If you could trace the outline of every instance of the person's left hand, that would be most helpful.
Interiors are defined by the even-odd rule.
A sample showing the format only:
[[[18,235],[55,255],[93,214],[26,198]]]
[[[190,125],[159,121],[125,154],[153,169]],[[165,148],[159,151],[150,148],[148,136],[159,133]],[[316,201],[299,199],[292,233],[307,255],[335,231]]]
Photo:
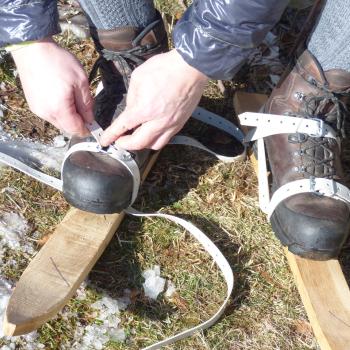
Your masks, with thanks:
[[[175,49],[167,53],[156,55],[145,62],[132,73],[125,111],[104,131],[101,141],[102,146],[107,146],[116,140],[116,145],[128,150],[138,150],[147,148],[157,150],[165,146],[169,141],[184,125],[197,105],[203,92],[206,83],[208,79],[205,75],[185,62]]]

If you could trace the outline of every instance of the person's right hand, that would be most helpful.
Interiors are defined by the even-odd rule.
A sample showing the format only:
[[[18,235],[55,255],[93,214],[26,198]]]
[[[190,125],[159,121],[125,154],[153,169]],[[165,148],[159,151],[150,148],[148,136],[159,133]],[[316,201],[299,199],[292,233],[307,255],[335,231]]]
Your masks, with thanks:
[[[92,122],[94,118],[92,110],[93,104],[93,100],[91,96],[87,77],[81,65],[75,57],[67,51],[56,44],[51,38],[41,40],[37,41],[12,52],[13,57],[16,64],[23,88],[29,107],[33,113],[71,135],[84,136],[89,134],[84,125],[87,122]]]

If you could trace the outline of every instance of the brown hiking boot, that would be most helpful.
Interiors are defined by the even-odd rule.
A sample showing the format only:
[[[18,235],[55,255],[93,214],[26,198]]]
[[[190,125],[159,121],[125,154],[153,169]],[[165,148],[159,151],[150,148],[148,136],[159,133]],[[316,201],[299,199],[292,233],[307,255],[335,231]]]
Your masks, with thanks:
[[[132,27],[121,27],[114,30],[100,30],[92,29],[91,32],[96,47],[100,55],[91,72],[90,76],[90,80],[94,77],[98,69],[100,70],[103,86],[103,90],[96,95],[95,104],[95,117],[97,122],[104,128],[108,127],[113,119],[115,118],[124,110],[126,102],[126,95],[129,85],[130,77],[133,70],[149,58],[155,55],[168,51],[168,38],[160,15],[158,14],[159,18],[142,30]]]
[[[100,57],[94,66],[90,76],[94,77],[99,68],[101,74],[103,87],[96,97],[95,102],[95,120],[104,128],[108,127],[114,119],[124,110],[126,103],[126,96],[132,71],[150,57],[168,51],[168,41],[166,32],[161,18],[158,13],[158,18],[145,28],[123,27],[112,30],[90,30]],[[73,154],[66,160],[62,174],[63,178],[63,193],[69,203],[80,209],[97,213],[112,213],[119,212],[130,205],[134,185],[132,175],[121,162],[104,154],[80,151]],[[133,158],[141,169],[145,164],[151,151],[144,150],[131,153]],[[81,139],[74,137],[71,141],[71,146],[82,141],[94,141],[91,137],[87,139]]]
[[[318,193],[298,193],[284,200],[277,206],[271,217],[271,224],[276,235],[285,246],[292,252],[303,257],[319,260],[326,260],[337,256],[348,235],[350,220],[349,203],[327,196],[323,196]],[[321,67],[315,58],[306,50],[299,58],[294,68],[278,87],[274,89],[264,108],[264,113],[294,116],[308,119],[315,118],[323,120],[324,124],[332,127],[339,138],[345,137],[344,123],[348,113],[346,106],[349,97],[350,85],[350,73],[339,69],[335,69],[323,72]],[[264,139],[273,180],[273,191],[288,183],[296,180],[321,178],[333,180],[342,184],[343,172],[340,160],[340,148],[336,140],[328,137],[317,137],[302,133],[272,135]]]

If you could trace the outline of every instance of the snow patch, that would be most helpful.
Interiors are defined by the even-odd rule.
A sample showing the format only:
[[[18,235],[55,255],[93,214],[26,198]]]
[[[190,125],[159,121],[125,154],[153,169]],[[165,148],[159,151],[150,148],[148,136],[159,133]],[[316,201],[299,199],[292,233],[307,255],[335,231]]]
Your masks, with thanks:
[[[156,300],[159,294],[163,292],[166,284],[167,280],[161,277],[160,276],[160,266],[156,264],[153,268],[145,270],[142,274],[145,280],[143,285],[145,296],[151,299]],[[164,296],[171,297],[176,290],[175,285],[168,279],[168,286]]]
[[[8,135],[5,131],[4,131],[2,126],[0,124],[0,141],[9,141],[10,139],[9,133]],[[0,107],[2,110],[5,109],[5,106],[1,104],[0,103]]]
[[[119,317],[120,311],[125,310],[130,303],[130,291],[125,289],[123,298],[114,299],[104,293],[101,299],[91,305],[96,311],[96,323],[86,326],[83,332],[78,327],[75,336],[76,341],[73,346],[73,350],[98,350],[103,349],[105,344],[110,340],[122,342],[126,340],[126,335],[123,329],[119,326],[121,321]]]
[[[7,305],[9,299],[11,294],[12,288],[12,286],[9,281],[1,277],[0,276],[0,337],[3,336],[3,316],[5,312]]]
[[[142,273],[143,278],[144,276],[145,281],[143,285],[145,296],[151,299],[156,300],[158,296],[164,289],[166,281],[164,278],[160,277],[160,267],[161,266],[157,265],[152,268],[153,269],[148,269]]]
[[[52,169],[59,171],[61,170],[61,166],[64,156],[68,149],[68,146],[62,146],[62,141],[59,147],[52,146],[39,143],[29,142],[25,142],[24,144],[30,151],[30,155],[39,160],[42,165],[47,168]]]
[[[23,149],[23,153],[35,158],[45,167],[53,170],[60,171],[63,160],[66,153],[68,149],[68,143],[64,135],[59,135],[54,138],[51,145],[45,144],[28,139],[14,139],[7,133],[3,129],[0,124],[0,141],[9,143],[14,149]],[[0,168],[5,166],[0,163]],[[0,107],[1,110],[1,104]]]
[[[25,240],[25,236],[28,232],[29,228],[27,221],[20,215],[11,211],[10,213],[4,213],[0,215],[0,248],[2,252],[5,245],[12,249],[21,251],[30,254],[34,253],[33,247],[31,243]]]
[[[36,331],[28,334],[24,336],[16,337],[8,337],[3,335],[3,321],[5,310],[13,288],[13,285],[7,280],[1,277],[0,278],[0,339],[5,341],[5,345],[1,347],[1,350],[11,350],[21,348],[21,349],[32,350],[43,349],[44,345],[36,341],[38,335]]]
[[[166,289],[165,296],[167,298],[171,298],[176,291],[176,287],[174,283],[172,281],[168,280],[167,291]]]
[[[61,148],[66,146],[67,144],[66,137],[65,139],[64,135],[59,135],[55,137],[54,136],[53,142],[53,146],[57,148]]]

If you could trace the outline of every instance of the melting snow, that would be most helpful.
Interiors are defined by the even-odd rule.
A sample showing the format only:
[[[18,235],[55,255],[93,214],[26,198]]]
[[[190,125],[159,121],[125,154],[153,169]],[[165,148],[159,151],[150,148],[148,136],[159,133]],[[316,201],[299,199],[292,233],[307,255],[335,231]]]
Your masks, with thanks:
[[[7,304],[10,297],[13,286],[10,282],[0,276],[0,339],[5,340],[7,345],[2,346],[0,350],[9,350],[18,349],[20,345],[22,349],[31,350],[43,349],[45,345],[36,342],[37,336],[37,332],[33,332],[24,336],[16,337],[7,337],[3,336],[2,330],[3,325],[2,324],[4,313],[6,309]]]
[[[55,137],[54,136],[53,142],[53,146],[57,148],[61,148],[66,146],[67,144],[66,137],[65,139],[64,135],[59,135]]]
[[[2,335],[3,323],[3,317],[2,317],[4,313],[11,293],[12,287],[12,285],[6,280],[1,277],[0,278],[0,336]]]
[[[16,213],[12,212],[8,213],[4,213],[0,215],[0,264],[1,266],[4,251],[6,246],[15,250],[25,252],[30,254],[34,253],[34,249],[32,243],[26,240],[25,236],[29,229],[29,226],[27,222],[23,217]],[[0,350],[10,350],[19,348],[19,346],[27,350],[36,350],[44,347],[42,344],[36,342],[37,332],[33,332],[27,335],[19,337],[3,337],[2,328],[2,323],[3,317],[13,286],[11,282],[0,276],[0,338],[6,341],[6,345],[2,346]],[[6,265],[11,264],[12,266],[16,266],[16,261],[14,259],[6,261]]]
[[[14,139],[2,129],[0,125],[0,141],[9,143],[13,148],[22,148],[24,154],[27,154],[37,159],[44,167],[52,169],[59,171],[61,170],[61,164],[68,149],[68,145],[65,137],[61,135],[56,136],[53,140],[52,145],[48,145],[33,141],[32,140]],[[3,166],[0,162],[0,167]]]
[[[80,350],[98,350],[103,349],[104,345],[110,340],[123,342],[126,338],[126,335],[123,329],[119,327],[121,321],[119,317],[120,311],[125,310],[130,303],[129,290],[125,290],[125,294],[123,298],[118,299],[114,299],[105,294],[102,298],[93,304],[92,307],[97,310],[96,318],[98,322],[85,327],[84,332],[78,329],[75,335],[75,339],[79,339],[73,344],[73,349]]]
[[[142,274],[145,280],[143,284],[144,292],[145,292],[145,296],[151,299],[156,300],[159,294],[163,292],[166,284],[166,279],[160,277],[160,265],[156,265],[151,269],[145,270]],[[168,287],[165,293],[165,297],[171,297],[175,290],[175,285],[170,281],[168,281]]]
[[[34,253],[33,244],[32,246],[31,242],[26,241],[25,236],[29,229],[28,223],[23,217],[16,213],[12,212],[0,214],[0,248],[2,252],[5,245],[12,249],[21,251],[30,254]],[[1,259],[1,252],[0,257]]]
[[[66,145],[62,145],[62,140],[60,141],[55,140],[56,144],[59,143],[59,146],[54,146],[45,145],[40,143],[28,142],[23,142],[23,146],[27,147],[30,151],[30,155],[39,160],[42,165],[47,168],[53,169],[57,171],[61,171],[61,166],[64,156],[68,149]]]
[[[157,265],[152,268],[154,269],[149,269],[143,272],[142,275],[144,277],[145,281],[143,284],[144,292],[145,292],[145,296],[155,300],[161,292],[163,292],[165,285],[166,281],[164,278],[160,277],[160,266]]]
[[[172,295],[176,292],[176,288],[174,283],[172,281],[168,280],[168,284],[167,289],[165,293],[165,297],[169,298],[173,296]]]

